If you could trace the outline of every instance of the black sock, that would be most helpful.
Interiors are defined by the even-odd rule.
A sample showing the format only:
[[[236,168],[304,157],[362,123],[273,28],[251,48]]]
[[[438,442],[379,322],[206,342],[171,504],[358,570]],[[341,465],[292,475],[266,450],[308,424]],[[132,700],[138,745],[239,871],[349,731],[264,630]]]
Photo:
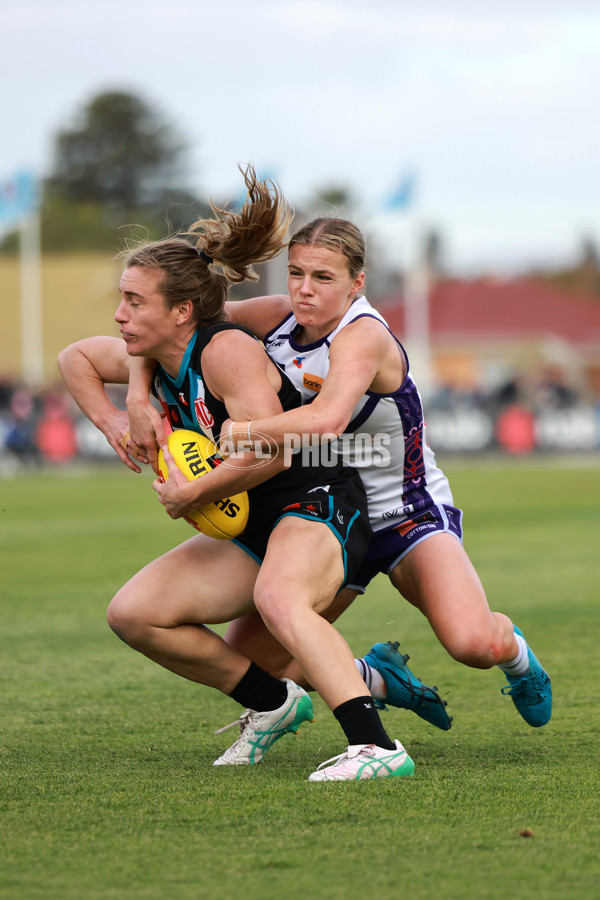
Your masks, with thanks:
[[[379,747],[392,750],[396,747],[387,734],[381,722],[378,711],[370,695],[349,700],[339,705],[333,712],[340,724],[347,738],[349,745],[364,744],[374,744]]]
[[[253,662],[251,662],[249,668],[238,684],[230,694],[233,699],[244,707],[257,711],[267,711],[276,709],[283,705],[287,697],[287,684],[271,675]]]

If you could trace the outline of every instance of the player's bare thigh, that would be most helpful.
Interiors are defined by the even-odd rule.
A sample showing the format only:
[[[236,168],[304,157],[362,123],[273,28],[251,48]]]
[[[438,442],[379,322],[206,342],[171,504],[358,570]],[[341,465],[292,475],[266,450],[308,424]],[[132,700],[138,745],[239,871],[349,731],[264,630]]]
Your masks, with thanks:
[[[344,568],[341,545],[328,526],[322,523],[290,515],[280,520],[270,536],[265,557],[257,580],[255,597],[262,605],[291,600],[297,605],[304,604],[319,612],[327,608],[343,582]]]
[[[230,646],[278,677],[286,676],[299,683],[302,677],[298,670],[292,671],[289,667],[292,661],[290,654],[267,629],[259,613],[255,611],[231,622],[227,630],[225,639]],[[321,614],[324,618],[333,623],[351,604],[358,593],[350,589],[344,589],[338,593],[331,603]]]
[[[256,562],[238,546],[229,541],[220,541],[201,535],[197,535],[150,563],[130,579],[118,593],[110,604],[108,618],[139,618],[156,626],[171,627],[184,622],[202,624],[227,622],[253,609],[253,591],[259,568]]]
[[[463,547],[455,537],[445,532],[433,535],[416,546],[407,554],[390,574],[392,582],[405,598],[426,616],[439,639],[454,656],[455,648],[460,655],[457,645],[467,633],[483,636],[497,628],[479,578]]]

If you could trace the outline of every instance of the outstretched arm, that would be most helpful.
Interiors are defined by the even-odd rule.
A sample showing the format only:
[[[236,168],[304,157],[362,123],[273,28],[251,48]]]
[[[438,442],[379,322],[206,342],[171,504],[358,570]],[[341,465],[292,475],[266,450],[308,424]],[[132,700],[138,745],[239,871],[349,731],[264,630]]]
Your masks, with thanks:
[[[239,301],[227,301],[224,306],[229,320],[248,329],[259,338],[263,340],[267,333],[277,326],[291,311],[291,304],[288,295],[271,295],[257,297]]]
[[[122,340],[109,337],[93,337],[73,343],[60,352],[57,362],[62,377],[67,388],[82,411],[93,424],[102,432],[121,460],[133,471],[140,473],[142,469],[129,456],[121,443],[128,429],[128,417],[126,412],[117,408],[110,399],[106,391],[106,383],[126,384],[129,376],[129,358]],[[147,462],[144,456],[139,456],[140,461]]]

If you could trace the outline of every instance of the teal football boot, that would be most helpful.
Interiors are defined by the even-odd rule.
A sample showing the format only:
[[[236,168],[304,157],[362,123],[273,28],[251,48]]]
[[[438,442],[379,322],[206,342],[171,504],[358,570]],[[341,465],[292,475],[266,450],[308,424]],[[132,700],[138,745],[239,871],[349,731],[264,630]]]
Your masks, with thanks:
[[[550,720],[552,712],[552,691],[550,679],[527,644],[529,663],[529,669],[524,675],[517,677],[507,675],[508,685],[501,689],[502,693],[510,696],[519,713],[526,722],[533,727],[540,727],[546,724]],[[517,626],[513,626],[515,633],[522,637],[522,633]]]
[[[407,662],[410,656],[398,652],[399,642],[376,643],[364,658],[369,665],[380,673],[386,685],[386,696],[385,701],[374,700],[379,709],[386,709],[386,705],[412,710],[419,716],[431,724],[443,730],[450,730],[452,719],[445,710],[447,703],[437,694],[437,687],[428,687],[408,669]]]

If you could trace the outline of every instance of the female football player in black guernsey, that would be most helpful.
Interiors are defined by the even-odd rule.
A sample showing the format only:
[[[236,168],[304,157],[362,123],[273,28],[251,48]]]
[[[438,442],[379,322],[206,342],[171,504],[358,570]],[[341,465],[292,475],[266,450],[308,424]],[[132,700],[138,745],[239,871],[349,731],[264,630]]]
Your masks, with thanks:
[[[239,721],[242,734],[214,765],[257,764],[275,740],[313,716],[309,696],[292,681],[277,679],[233,649],[206,625],[230,621],[256,608],[275,637],[287,648],[338,720],[350,745],[335,768],[337,781],[412,774],[414,766],[400,743],[389,739],[345,640],[320,614],[360,564],[370,537],[365,493],[357,473],[340,465],[323,467],[311,457],[293,456],[291,465],[279,457],[259,467],[250,451],[230,459],[197,481],[188,482],[165,447],[169,479],[152,485],[172,518],[241,490],[249,490],[251,515],[245,532],[235,541],[216,541],[199,533],[142,569],[114,597],[108,609],[108,623],[126,643],[166,668],[190,680],[217,688],[247,708]],[[123,338],[96,337],[72,344],[59,354],[60,373],[77,403],[115,447],[123,436],[123,416],[106,396],[106,383],[128,383],[131,357],[145,357],[158,361],[154,386],[173,427],[187,427],[217,439],[224,419],[247,420],[270,417],[301,402],[299,396],[253,335],[225,321],[224,305],[230,283],[254,277],[250,265],[270,258],[280,251],[290,218],[289,209],[275,185],[258,181],[251,166],[244,173],[249,198],[238,213],[213,207],[215,218],[193,225],[196,244],[177,238],[151,243],[128,254],[120,284],[121,302],[115,316]],[[318,767],[309,780],[332,780],[327,768]]]

